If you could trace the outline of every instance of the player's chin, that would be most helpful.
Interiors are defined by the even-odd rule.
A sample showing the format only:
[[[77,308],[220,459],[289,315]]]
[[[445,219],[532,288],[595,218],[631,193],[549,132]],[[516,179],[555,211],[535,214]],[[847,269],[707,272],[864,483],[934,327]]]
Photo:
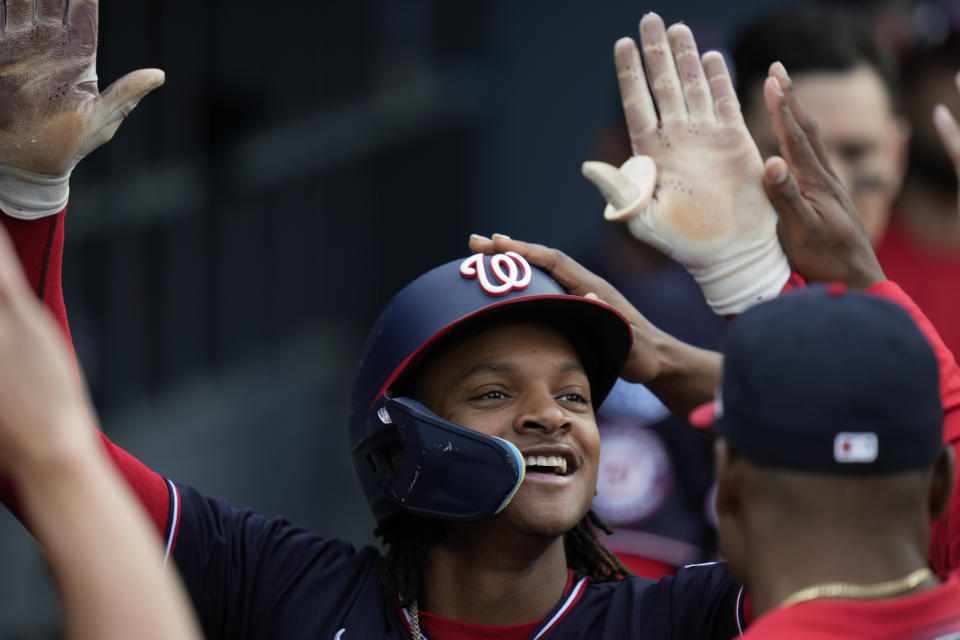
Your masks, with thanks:
[[[543,537],[560,537],[573,528],[583,519],[590,507],[591,496],[567,496],[562,499],[552,496],[543,496],[531,491],[525,495],[521,492],[510,506],[513,518],[522,522],[522,528],[532,534]]]

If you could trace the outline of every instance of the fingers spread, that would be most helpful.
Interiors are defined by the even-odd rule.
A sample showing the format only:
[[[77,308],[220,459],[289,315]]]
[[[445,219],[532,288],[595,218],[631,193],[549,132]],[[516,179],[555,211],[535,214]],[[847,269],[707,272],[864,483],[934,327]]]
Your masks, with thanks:
[[[656,165],[649,156],[633,156],[619,169],[603,162],[585,162],[582,166],[582,174],[600,190],[608,204],[603,216],[608,220],[619,221],[633,215],[647,206],[654,192],[656,181]]]
[[[66,14],[67,0],[38,0],[38,5],[37,10],[38,20],[42,22],[49,22],[53,23],[64,24],[66,20]]]
[[[641,153],[645,136],[657,128],[658,120],[635,42],[629,38],[622,38],[615,43],[614,57],[624,114],[634,153]]]
[[[694,122],[710,122],[715,121],[714,111],[706,78],[701,63],[694,36],[690,28],[683,24],[674,24],[667,31],[672,53],[690,120]]]
[[[643,17],[640,24],[640,32],[644,59],[647,67],[652,93],[663,122],[676,121],[684,121],[688,118],[684,99],[663,21],[658,15],[650,13]]]
[[[955,166],[960,170],[960,128],[956,120],[947,107],[942,104],[937,104],[933,112],[933,121],[944,146],[951,158]]]
[[[88,29],[91,24],[95,31],[98,19],[98,0],[67,0],[67,15],[65,25],[87,25],[83,27]]]
[[[95,111],[95,118],[91,125],[91,131],[95,132],[88,141],[88,147],[80,150],[82,154],[88,153],[111,138],[120,124],[146,94],[163,84],[165,80],[164,71],[157,69],[142,69],[127,74],[110,85],[99,97]]]
[[[716,51],[710,51],[703,55],[702,63],[710,89],[713,102],[713,107],[718,121],[725,124],[741,124],[743,120],[739,102],[726,64],[723,55]]]
[[[16,31],[31,27],[36,23],[36,5],[35,0],[6,0],[5,4],[4,25],[4,31]]]

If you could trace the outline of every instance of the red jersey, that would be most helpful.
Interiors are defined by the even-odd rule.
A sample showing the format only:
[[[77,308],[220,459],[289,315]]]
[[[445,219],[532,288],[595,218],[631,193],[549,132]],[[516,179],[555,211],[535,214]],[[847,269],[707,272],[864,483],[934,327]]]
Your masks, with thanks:
[[[770,611],[754,621],[743,636],[747,640],[775,639],[780,640],[802,639],[807,640],[847,640],[852,638],[876,640],[952,640],[960,637],[960,574],[955,573],[942,586],[913,595],[879,600],[830,599],[817,599]]]
[[[886,280],[871,287],[866,292],[898,303],[908,311],[933,348],[939,365],[941,398],[944,410],[943,441],[954,448],[955,452],[960,459],[960,369],[952,353],[948,350],[931,322],[913,301],[897,284]],[[956,487],[945,514],[934,522],[931,527],[930,566],[943,578],[960,567],[960,464],[957,469],[958,474]]]
[[[887,277],[898,283],[930,319],[950,351],[955,354],[960,354],[960,266],[960,251],[932,250],[924,248],[909,236],[901,223],[893,216],[887,231],[877,249],[877,257]]]

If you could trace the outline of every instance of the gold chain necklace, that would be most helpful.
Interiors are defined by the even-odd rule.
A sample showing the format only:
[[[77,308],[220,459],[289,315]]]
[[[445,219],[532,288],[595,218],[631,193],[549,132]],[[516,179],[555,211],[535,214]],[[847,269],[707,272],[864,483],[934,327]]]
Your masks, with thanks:
[[[418,601],[414,599],[409,609],[410,616],[411,636],[413,640],[424,640],[420,629],[420,619]]]
[[[901,594],[913,589],[926,580],[934,575],[928,567],[923,567],[901,578],[879,583],[865,585],[856,583],[840,582],[823,583],[802,589],[794,593],[782,601],[778,607],[786,607],[809,600],[821,598],[881,599]]]

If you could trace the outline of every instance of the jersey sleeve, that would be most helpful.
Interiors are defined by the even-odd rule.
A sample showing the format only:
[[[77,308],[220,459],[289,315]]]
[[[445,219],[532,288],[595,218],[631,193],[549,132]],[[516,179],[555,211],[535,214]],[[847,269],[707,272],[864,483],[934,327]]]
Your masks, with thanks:
[[[72,352],[73,348],[61,286],[65,209],[55,215],[32,220],[21,220],[0,213],[3,224],[13,243],[29,283],[43,304],[51,311],[67,340]],[[114,444],[101,433],[100,439],[109,458],[124,477],[148,512],[153,523],[164,536],[165,545],[169,551],[175,541],[177,525],[177,511],[171,509],[173,486],[134,457]],[[19,508],[15,490],[6,479],[0,478],[0,499],[19,517]],[[77,382],[82,384],[78,367]]]
[[[946,346],[931,322],[908,295],[895,282],[885,281],[870,287],[866,292],[898,303],[908,311],[934,350],[939,365],[941,399],[944,411],[943,439],[946,445],[953,448],[956,456],[960,458],[960,370],[955,357]],[[932,568],[943,578],[960,566],[960,469],[958,464],[955,488],[945,514],[933,523],[931,531],[930,560]]]
[[[370,622],[383,619],[385,604],[379,582],[379,574],[382,558],[376,550],[368,547],[358,552],[347,542],[322,538],[281,518],[265,518],[248,509],[233,508],[224,501],[207,497],[189,486],[177,484],[183,512],[180,539],[173,556],[197,612],[206,638],[333,638],[340,628],[361,629],[357,623],[346,625],[346,619],[358,613]]]

